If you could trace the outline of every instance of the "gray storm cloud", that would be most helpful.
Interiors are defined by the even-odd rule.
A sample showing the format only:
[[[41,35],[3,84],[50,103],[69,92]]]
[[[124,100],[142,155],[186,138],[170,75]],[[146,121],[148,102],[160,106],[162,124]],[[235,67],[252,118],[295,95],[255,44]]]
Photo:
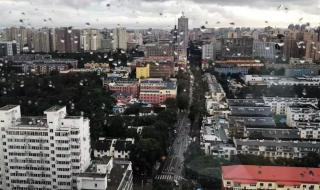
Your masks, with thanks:
[[[298,22],[299,18],[303,17],[305,22],[310,22],[314,25],[319,24],[320,16],[318,16],[319,8],[319,0],[218,0],[0,0],[0,18],[7,18],[0,20],[0,27],[26,25],[29,27],[40,27],[45,26],[49,27],[70,25],[80,27],[84,27],[84,23],[88,22],[92,23],[92,27],[114,27],[120,25],[135,28],[143,28],[147,27],[164,28],[173,27],[182,11],[190,18],[190,27],[199,27],[207,21],[209,21],[210,27],[228,26],[229,22],[236,22],[237,26],[265,27],[265,20],[267,20],[275,26],[286,27],[288,24]],[[50,23],[42,21],[52,17],[53,22]],[[276,9],[281,5],[283,10],[285,6],[289,11],[279,10]],[[218,26],[214,25],[217,21],[221,21],[222,24]],[[19,22],[20,19],[24,19],[24,23]]]

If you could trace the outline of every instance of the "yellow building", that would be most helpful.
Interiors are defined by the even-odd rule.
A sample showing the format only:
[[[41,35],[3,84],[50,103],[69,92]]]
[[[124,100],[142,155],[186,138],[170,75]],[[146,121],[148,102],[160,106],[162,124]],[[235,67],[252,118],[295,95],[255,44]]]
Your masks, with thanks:
[[[142,66],[136,67],[136,77],[137,79],[144,78],[149,78],[150,76],[150,65],[148,64],[144,66]]]

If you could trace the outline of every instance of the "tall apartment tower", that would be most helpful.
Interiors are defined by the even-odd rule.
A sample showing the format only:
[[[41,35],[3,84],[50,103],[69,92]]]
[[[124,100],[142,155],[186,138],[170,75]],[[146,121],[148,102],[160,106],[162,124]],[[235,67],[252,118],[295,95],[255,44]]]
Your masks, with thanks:
[[[77,182],[76,179],[78,174],[86,170],[90,163],[90,143],[89,120],[81,116],[75,117],[67,116],[66,107],[56,106],[44,111],[45,116],[29,117],[21,116],[20,106],[8,105],[0,108],[0,167],[1,171],[0,184],[2,190],[25,189],[40,189],[44,190],[59,189],[76,189]]]
[[[127,45],[128,39],[127,32],[125,28],[115,28],[113,31],[112,37],[113,39],[113,49],[122,49],[126,50],[127,49]]]
[[[184,15],[178,19],[178,36],[180,37],[180,41],[178,37],[178,42],[180,47],[181,53],[187,54],[187,49],[189,41],[189,36],[188,38],[189,33],[188,24],[188,17],[187,19]]]
[[[14,56],[12,55],[20,54],[20,47],[18,43],[14,41],[8,42],[1,42],[0,40],[0,58],[6,56]]]
[[[19,43],[20,47],[19,49],[22,51],[23,49],[27,44],[27,37],[28,29],[27,29],[23,27],[18,28],[14,27],[13,27],[5,29],[5,30],[7,41],[15,41]]]
[[[96,51],[102,48],[101,47],[102,36],[98,29],[86,29],[81,31],[81,37],[80,41],[81,49],[83,49],[85,51]]]
[[[80,30],[76,29],[72,29],[71,27],[64,27],[62,28],[56,28],[55,31],[55,46],[56,44],[55,50],[61,53],[75,53],[80,51]]]

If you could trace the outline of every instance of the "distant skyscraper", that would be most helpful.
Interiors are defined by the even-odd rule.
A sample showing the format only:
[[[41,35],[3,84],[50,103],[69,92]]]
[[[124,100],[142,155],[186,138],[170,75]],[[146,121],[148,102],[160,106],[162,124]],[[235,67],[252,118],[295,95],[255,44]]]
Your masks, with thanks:
[[[72,53],[79,52],[80,48],[80,30],[76,30],[69,27],[66,27],[62,28],[57,28],[55,31],[56,52],[57,51],[61,53]]]
[[[15,55],[20,53],[19,44],[18,44],[15,42],[1,42],[0,40],[0,57],[9,56]]]
[[[36,52],[43,52],[47,53],[50,52],[50,44],[49,39],[50,39],[49,35],[49,30],[47,29],[42,29],[38,30],[32,30],[28,31],[28,44],[29,50],[32,50]]]
[[[178,35],[180,38],[178,40],[181,51],[182,52],[186,54],[187,53],[187,49],[189,41],[189,37],[188,36],[189,32],[188,25],[188,17],[187,19],[184,15],[178,19],[178,29],[179,33]]]
[[[81,31],[81,40],[80,38],[81,49],[83,49],[85,51],[96,51],[101,48],[101,44],[102,36],[100,32],[98,30],[94,29],[89,29]]]
[[[18,42],[20,46],[20,49],[22,52],[23,48],[27,46],[27,29],[22,27],[19,28],[13,27],[9,28],[8,28],[5,30],[7,41],[14,41]]]
[[[122,49],[126,50],[127,49],[127,45],[128,39],[127,32],[125,28],[117,28],[113,30],[112,39],[113,37],[113,49]]]

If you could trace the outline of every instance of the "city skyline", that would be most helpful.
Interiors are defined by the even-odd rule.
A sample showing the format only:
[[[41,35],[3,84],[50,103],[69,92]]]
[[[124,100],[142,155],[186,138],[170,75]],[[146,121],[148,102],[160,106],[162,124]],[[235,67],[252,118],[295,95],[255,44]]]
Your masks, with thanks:
[[[252,27],[264,27],[268,26],[286,28],[290,23],[299,24],[303,24],[308,22],[313,26],[318,26],[320,17],[316,14],[320,6],[319,0],[300,1],[298,0],[290,1],[271,1],[259,0],[254,2],[229,0],[225,1],[216,1],[202,0],[198,1],[192,0],[101,0],[76,0],[68,1],[56,0],[48,2],[41,0],[29,1],[31,0],[2,0],[0,3],[0,17],[7,18],[0,23],[0,28],[12,26],[20,26],[40,28],[41,27],[49,27],[72,26],[76,28],[105,28],[125,27],[134,29],[141,28],[149,28],[170,29],[177,24],[177,20],[184,11],[185,16],[189,18],[190,28],[199,28],[204,25],[208,28],[221,27],[241,27],[245,26]],[[234,25],[229,24],[234,22]]]

